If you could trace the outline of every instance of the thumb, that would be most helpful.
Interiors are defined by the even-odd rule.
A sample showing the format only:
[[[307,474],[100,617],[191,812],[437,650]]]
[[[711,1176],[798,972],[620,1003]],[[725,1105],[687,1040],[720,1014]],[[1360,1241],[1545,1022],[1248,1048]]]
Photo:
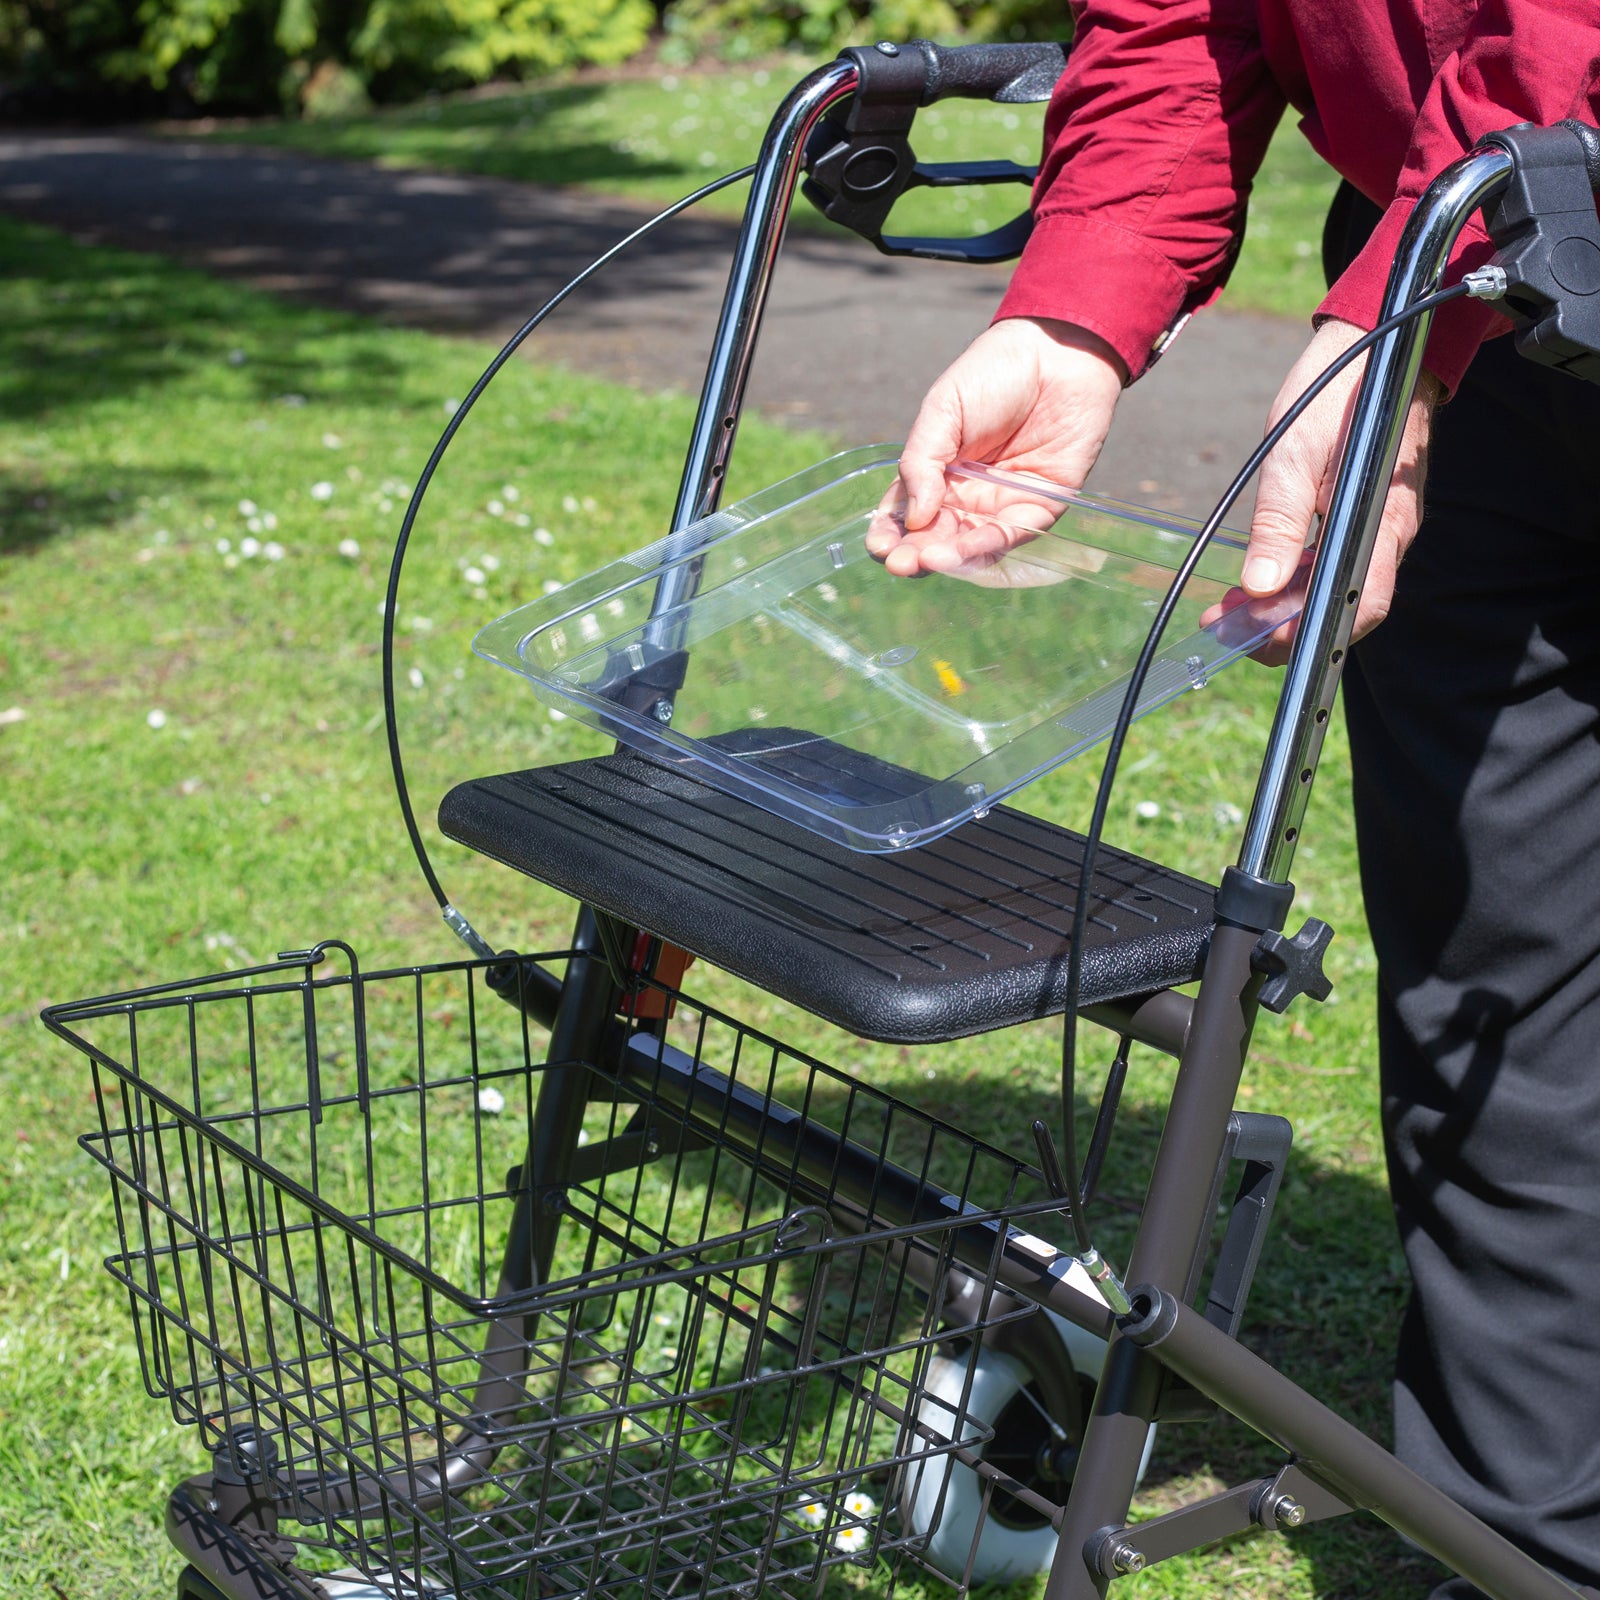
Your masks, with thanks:
[[[1263,464],[1240,585],[1251,596],[1262,597],[1278,593],[1290,580],[1298,566],[1319,503],[1323,472],[1313,465],[1316,456],[1294,449],[1293,433]]]
[[[936,390],[926,398],[907,438],[899,463],[899,478],[906,495],[905,523],[909,531],[924,528],[934,520],[945,498],[945,468],[960,456],[962,435],[960,414],[954,414],[948,400]]]

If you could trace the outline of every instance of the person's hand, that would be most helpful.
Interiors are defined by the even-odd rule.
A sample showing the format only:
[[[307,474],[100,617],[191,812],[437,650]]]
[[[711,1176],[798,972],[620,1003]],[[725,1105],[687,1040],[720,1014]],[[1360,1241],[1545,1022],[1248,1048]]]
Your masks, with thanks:
[[[1072,323],[1018,317],[994,324],[941,376],[924,399],[902,454],[897,482],[866,537],[867,548],[895,576],[974,569],[1055,520],[1061,506],[1030,500],[1025,493],[1000,491],[1001,506],[992,485],[963,484],[960,506],[974,516],[951,516],[946,509],[945,468],[961,458],[1043,478],[1068,489],[1080,487],[1104,442],[1127,373],[1110,344]],[[1002,510],[1004,521],[988,521],[986,515]]]
[[[1256,600],[1284,592],[1298,572],[1313,517],[1325,511],[1364,363],[1358,359],[1328,385],[1269,455],[1263,465],[1241,581],[1242,594]],[[1368,573],[1357,607],[1353,638],[1359,638],[1382,622],[1391,605],[1398,566],[1419,528],[1432,411],[1441,393],[1438,381],[1425,371],[1409,410]],[[1269,430],[1322,371],[1360,337],[1363,331],[1343,321],[1324,322],[1286,377],[1268,417]],[[1256,657],[1277,665],[1286,660],[1295,625],[1292,621],[1278,629]]]

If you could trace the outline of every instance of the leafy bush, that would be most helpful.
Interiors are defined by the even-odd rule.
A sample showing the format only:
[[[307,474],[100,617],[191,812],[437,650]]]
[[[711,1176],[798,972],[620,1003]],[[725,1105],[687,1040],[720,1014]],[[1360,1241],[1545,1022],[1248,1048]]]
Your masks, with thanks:
[[[361,24],[352,32],[349,59],[373,83],[390,94],[487,81],[498,76],[533,76],[584,63],[606,65],[624,61],[645,46],[655,16],[650,0],[369,0]]]
[[[968,41],[1065,38],[1072,26],[1066,0],[776,0],[675,0],[665,12],[663,58],[680,63],[710,54],[725,60],[747,59],[791,46],[817,53],[883,38],[902,40],[917,37]]]
[[[585,63],[614,64],[642,49],[656,17],[651,0],[133,0],[0,0],[0,62],[22,89],[52,93],[70,103],[102,92],[173,110],[253,111],[302,108],[328,116],[359,110],[367,98],[392,99],[504,77],[537,75]]]
[[[392,101],[495,79],[535,76],[582,64],[614,65],[641,51],[659,21],[664,61],[681,63],[702,55],[735,61],[794,47],[815,56],[877,38],[997,39],[1064,36],[1070,25],[1067,0],[0,0],[0,72],[28,97],[82,113],[299,111],[314,117],[357,115],[372,100]]]

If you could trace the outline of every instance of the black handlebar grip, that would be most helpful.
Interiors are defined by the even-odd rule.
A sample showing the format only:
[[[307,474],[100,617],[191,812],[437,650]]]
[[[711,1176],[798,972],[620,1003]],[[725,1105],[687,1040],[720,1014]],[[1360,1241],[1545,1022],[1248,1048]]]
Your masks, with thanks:
[[[1061,43],[985,44],[952,47],[914,40],[929,59],[928,87],[921,102],[927,106],[943,98],[970,98],[1009,104],[1033,103],[1048,100],[1065,65],[1067,47]]]
[[[1048,101],[1065,64],[1067,46],[1057,43],[942,46],[927,40],[914,40],[901,44],[885,41],[873,46],[853,46],[840,51],[840,57],[854,62],[860,74],[858,101],[873,104],[899,104],[914,112],[943,98],[966,98],[1013,104]]]
[[[1565,119],[1557,125],[1572,132],[1578,139],[1583,149],[1587,176],[1591,190],[1600,192],[1600,130],[1576,119]]]

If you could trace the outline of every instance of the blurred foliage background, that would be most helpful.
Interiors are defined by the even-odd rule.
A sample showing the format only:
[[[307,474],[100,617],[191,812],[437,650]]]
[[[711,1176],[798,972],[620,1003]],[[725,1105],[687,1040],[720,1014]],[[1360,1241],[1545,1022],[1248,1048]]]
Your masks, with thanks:
[[[1061,37],[1071,28],[1066,0],[0,0],[0,91],[14,113],[100,116],[280,113],[323,119],[500,79],[519,80],[583,65],[615,66],[649,50],[652,60],[678,66],[702,59],[742,60],[792,47],[815,53],[882,37],[936,37],[946,42]]]

